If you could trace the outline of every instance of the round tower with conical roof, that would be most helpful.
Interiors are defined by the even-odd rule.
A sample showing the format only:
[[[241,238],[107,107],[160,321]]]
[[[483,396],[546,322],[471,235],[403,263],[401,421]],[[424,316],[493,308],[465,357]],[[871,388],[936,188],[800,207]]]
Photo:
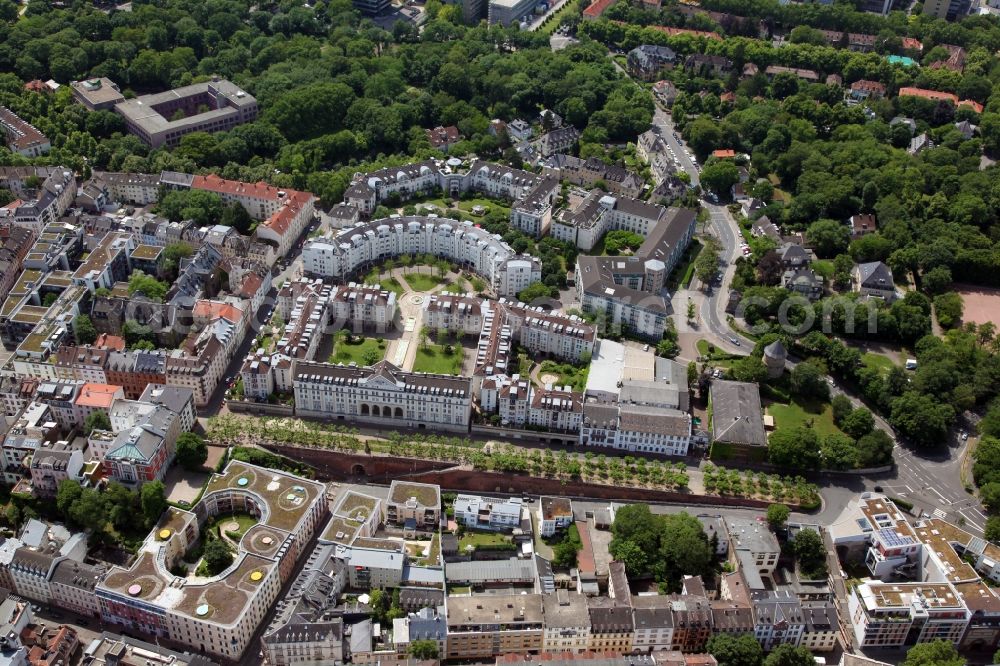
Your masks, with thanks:
[[[779,340],[776,340],[765,347],[763,353],[763,361],[767,369],[768,377],[773,379],[781,376],[784,371],[785,365],[787,358],[787,351],[784,346]]]

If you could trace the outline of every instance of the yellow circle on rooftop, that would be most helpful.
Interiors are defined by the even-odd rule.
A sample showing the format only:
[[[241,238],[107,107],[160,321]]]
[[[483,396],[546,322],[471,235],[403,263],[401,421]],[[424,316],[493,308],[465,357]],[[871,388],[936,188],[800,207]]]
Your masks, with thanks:
[[[263,577],[263,573],[260,571],[255,571],[250,574],[250,577],[251,581],[255,582],[259,582]]]
[[[161,529],[158,535],[161,540],[165,540],[169,538],[172,532],[168,529]]]

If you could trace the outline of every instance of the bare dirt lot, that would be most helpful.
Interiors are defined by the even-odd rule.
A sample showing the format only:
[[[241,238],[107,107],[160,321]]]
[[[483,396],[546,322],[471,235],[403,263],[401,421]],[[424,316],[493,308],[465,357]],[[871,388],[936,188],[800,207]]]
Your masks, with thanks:
[[[991,322],[1000,327],[1000,289],[969,285],[956,285],[954,290],[962,296],[964,303],[963,322],[974,322],[979,324]]]

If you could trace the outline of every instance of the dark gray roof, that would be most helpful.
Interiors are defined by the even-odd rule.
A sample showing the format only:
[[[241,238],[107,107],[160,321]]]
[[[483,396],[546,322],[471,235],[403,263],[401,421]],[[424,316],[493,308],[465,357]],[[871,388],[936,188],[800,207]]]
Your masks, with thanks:
[[[862,287],[877,289],[890,289],[894,287],[892,273],[888,266],[882,262],[869,262],[858,264],[859,280]]]
[[[552,594],[547,594],[542,597],[546,628],[582,627],[590,625],[590,617],[586,597],[573,591],[561,589]]]
[[[763,351],[765,356],[778,359],[787,359],[787,351],[780,340],[776,340],[765,347]]]
[[[760,446],[766,446],[767,442],[763,422],[758,385],[752,383],[716,380],[711,385],[711,397],[713,409],[712,425],[714,439],[722,442]]]

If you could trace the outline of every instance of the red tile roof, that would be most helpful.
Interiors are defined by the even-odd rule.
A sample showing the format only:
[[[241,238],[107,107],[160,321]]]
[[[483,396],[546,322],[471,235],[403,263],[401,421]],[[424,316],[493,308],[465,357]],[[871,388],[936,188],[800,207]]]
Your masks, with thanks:
[[[432,147],[437,148],[453,144],[460,140],[461,135],[457,127],[453,126],[443,127],[439,126],[432,129],[425,130]]]
[[[263,283],[263,279],[258,275],[254,273],[249,273],[244,279],[241,285],[239,295],[243,298],[250,299],[257,293]]]
[[[726,92],[720,95],[720,102],[730,102],[734,101],[735,97],[734,93],[730,92]]]
[[[583,18],[598,18],[613,4],[615,0],[594,0],[594,2],[587,7],[583,12]]]
[[[923,44],[918,40],[914,38],[908,37],[904,37],[902,40],[902,47],[905,49],[912,49],[918,51],[918,52],[923,50]]]
[[[731,149],[721,149],[713,151],[712,156],[720,159],[731,158],[735,157],[735,151]]]
[[[282,236],[287,232],[296,216],[309,204],[313,197],[309,192],[289,191],[285,205],[267,220],[262,225]]]
[[[77,406],[109,409],[117,394],[122,393],[123,389],[121,386],[95,383],[87,383],[82,386],[79,394],[75,402]]]
[[[107,349],[113,349],[119,351],[125,351],[126,343],[123,337],[111,335],[103,333],[99,335],[94,344],[95,347]]]
[[[279,200],[282,190],[264,182],[248,183],[224,179],[214,174],[210,174],[206,176],[194,176],[191,188],[236,196],[254,197],[267,200]]]
[[[241,310],[230,304],[222,302],[209,300],[200,300],[196,302],[193,312],[194,318],[213,320],[222,317],[234,323],[241,321],[244,313]]]
[[[958,97],[951,93],[930,90],[913,87],[904,87],[899,89],[899,97],[919,97],[932,100],[945,100],[950,101],[954,104],[958,105]]]
[[[865,91],[871,93],[876,93],[885,94],[885,87],[881,82],[862,79],[852,83],[850,87],[852,91]]]

